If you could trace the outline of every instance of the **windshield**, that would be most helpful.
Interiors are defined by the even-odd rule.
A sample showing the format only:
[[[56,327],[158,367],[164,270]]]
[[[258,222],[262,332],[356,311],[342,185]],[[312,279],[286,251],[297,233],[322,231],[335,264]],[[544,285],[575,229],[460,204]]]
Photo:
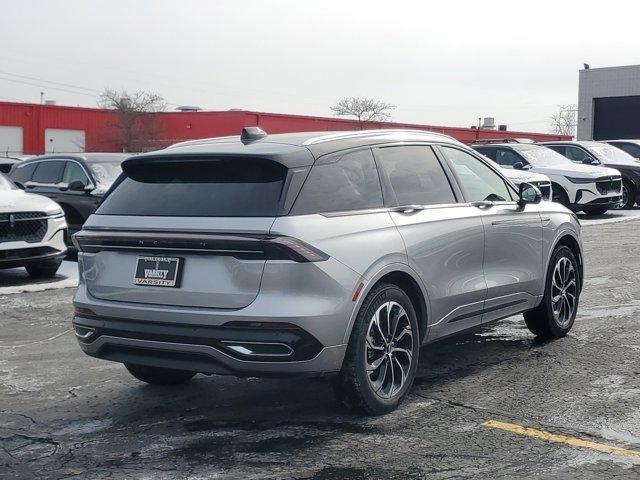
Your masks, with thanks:
[[[517,150],[529,163],[535,167],[560,166],[565,165],[568,163],[573,163],[569,159],[549,148],[545,147],[530,147]]]
[[[8,178],[1,173],[0,174],[0,191],[6,191],[13,190],[17,188]]]
[[[595,145],[585,145],[585,147],[597,157],[603,164],[627,164],[636,166],[640,166],[640,162],[636,161],[632,156],[620,149],[609,145],[601,144]]]
[[[110,186],[122,172],[121,166],[120,162],[90,162],[88,165],[99,187],[107,190]]]

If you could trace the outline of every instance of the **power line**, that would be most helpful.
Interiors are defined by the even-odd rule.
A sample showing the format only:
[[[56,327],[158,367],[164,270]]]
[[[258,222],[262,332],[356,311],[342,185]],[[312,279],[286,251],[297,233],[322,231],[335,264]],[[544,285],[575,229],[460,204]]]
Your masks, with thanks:
[[[19,78],[37,81],[48,83],[65,87],[68,87],[81,90],[84,90],[96,93],[102,93],[98,90],[94,89],[80,86],[66,83],[58,82],[30,76],[16,74],[4,71],[0,71],[0,74]]]
[[[80,95],[86,96],[94,98],[98,98],[99,95],[80,92],[53,86],[40,84],[35,83],[26,81],[0,77],[0,80],[8,81],[13,83],[22,84],[55,90]]]

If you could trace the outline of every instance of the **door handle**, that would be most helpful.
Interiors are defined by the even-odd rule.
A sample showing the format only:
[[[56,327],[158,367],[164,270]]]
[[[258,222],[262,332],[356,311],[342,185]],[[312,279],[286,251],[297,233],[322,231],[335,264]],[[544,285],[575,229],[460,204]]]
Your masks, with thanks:
[[[401,213],[409,214],[424,210],[426,208],[422,205],[403,205],[405,206],[400,206],[392,208],[391,211]]]
[[[476,201],[470,202],[470,205],[479,208],[489,208],[493,206],[495,204],[491,201],[484,200],[482,201]]]

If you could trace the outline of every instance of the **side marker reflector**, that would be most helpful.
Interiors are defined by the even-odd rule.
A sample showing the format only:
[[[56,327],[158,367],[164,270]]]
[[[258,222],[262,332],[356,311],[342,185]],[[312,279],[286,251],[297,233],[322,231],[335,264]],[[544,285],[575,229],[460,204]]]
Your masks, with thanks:
[[[353,295],[352,300],[353,302],[357,301],[364,286],[363,282],[359,283]]]

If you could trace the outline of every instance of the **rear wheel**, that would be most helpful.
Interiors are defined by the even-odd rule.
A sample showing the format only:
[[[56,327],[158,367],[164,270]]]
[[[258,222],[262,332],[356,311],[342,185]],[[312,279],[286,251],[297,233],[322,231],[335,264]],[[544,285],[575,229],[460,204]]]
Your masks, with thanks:
[[[530,331],[541,338],[557,338],[565,336],[572,328],[575,318],[579,301],[580,289],[580,282],[578,264],[572,251],[567,246],[559,246],[553,253],[546,276],[545,291],[542,303],[536,308],[524,314],[526,324]]]
[[[26,265],[25,268],[31,277],[38,278],[54,278],[62,262],[62,259],[58,259],[56,260],[48,260],[35,264]]]
[[[124,364],[129,373],[137,379],[144,382],[155,385],[175,385],[182,384],[190,380],[195,374],[194,372],[156,367],[152,367],[134,364]]]
[[[379,415],[395,410],[412,386],[418,362],[419,350],[419,331],[415,312],[411,301],[404,291],[397,286],[383,283],[377,286],[368,294],[359,311],[354,324],[342,369],[338,377],[334,382],[334,389],[339,400],[347,406],[372,415]]]

